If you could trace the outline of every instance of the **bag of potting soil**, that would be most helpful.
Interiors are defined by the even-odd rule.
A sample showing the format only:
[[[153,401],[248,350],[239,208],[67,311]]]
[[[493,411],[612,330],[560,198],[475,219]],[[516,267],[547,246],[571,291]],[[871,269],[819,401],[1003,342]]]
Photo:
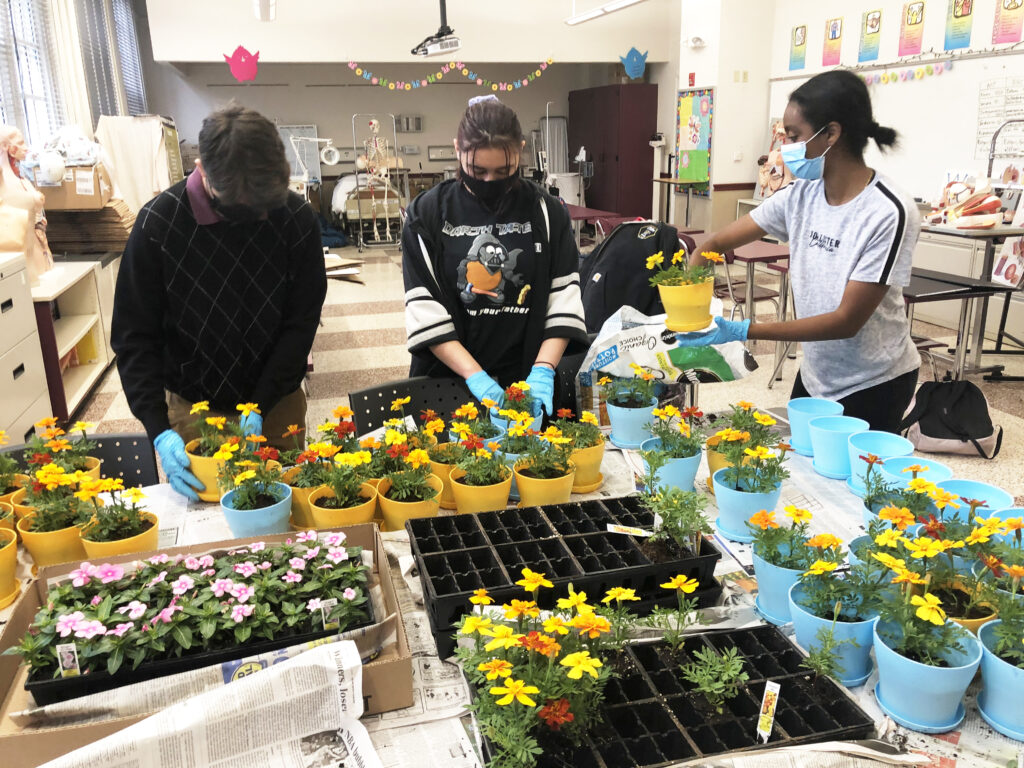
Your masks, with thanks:
[[[648,316],[631,307],[623,307],[606,320],[584,359],[577,377],[578,408],[599,414],[602,424],[608,423],[601,405],[600,390],[595,384],[602,375],[626,378],[634,376],[631,364],[636,364],[653,373],[660,386],[656,387],[656,393],[662,400],[670,389],[692,383],[709,383],[739,380],[758,368],[758,364],[741,341],[698,347],[679,347],[676,334],[665,327],[665,315]],[[711,314],[719,317],[722,312],[722,301],[716,298],[712,301]]]

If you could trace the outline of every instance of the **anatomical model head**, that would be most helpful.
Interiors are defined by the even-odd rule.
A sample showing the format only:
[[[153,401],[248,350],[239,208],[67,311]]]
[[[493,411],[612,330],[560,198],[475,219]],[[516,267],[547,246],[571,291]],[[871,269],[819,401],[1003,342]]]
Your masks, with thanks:
[[[372,134],[378,134],[380,129],[380,124],[379,120],[375,119],[371,119],[369,122],[369,127]]]
[[[6,152],[13,160],[19,161],[24,160],[27,155],[28,147],[25,141],[22,133],[17,127],[4,125],[0,127],[0,151]]]

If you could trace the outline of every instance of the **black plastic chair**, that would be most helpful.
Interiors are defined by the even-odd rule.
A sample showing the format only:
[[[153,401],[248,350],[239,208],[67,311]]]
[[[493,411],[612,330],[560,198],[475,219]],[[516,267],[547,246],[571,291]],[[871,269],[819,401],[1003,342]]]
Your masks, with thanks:
[[[151,441],[144,433],[104,434],[93,434],[88,437],[98,445],[90,454],[101,460],[101,472],[104,477],[123,478],[125,487],[156,485],[160,482],[157,467],[155,451]]]
[[[453,411],[466,402],[475,400],[461,379],[447,378],[415,377],[395,381],[349,394],[350,406],[354,413],[353,420],[359,435],[380,428],[384,422],[397,416],[390,408],[392,401],[398,398],[411,397],[410,401],[404,408],[406,414],[411,415],[418,420],[421,410],[432,409],[447,420]]]

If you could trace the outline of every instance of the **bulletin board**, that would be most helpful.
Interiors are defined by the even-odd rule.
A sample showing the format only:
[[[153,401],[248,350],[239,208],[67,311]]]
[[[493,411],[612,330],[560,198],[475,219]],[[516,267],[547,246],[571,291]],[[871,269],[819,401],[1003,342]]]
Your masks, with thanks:
[[[713,121],[713,88],[680,91],[678,95],[677,112],[676,149],[677,156],[676,177],[681,183],[691,184],[695,194],[707,194],[710,180],[710,167]]]

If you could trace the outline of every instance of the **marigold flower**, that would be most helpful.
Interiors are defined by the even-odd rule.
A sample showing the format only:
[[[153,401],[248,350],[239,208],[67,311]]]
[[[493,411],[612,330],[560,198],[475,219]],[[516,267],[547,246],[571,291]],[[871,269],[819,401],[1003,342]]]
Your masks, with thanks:
[[[819,559],[812,564],[807,571],[804,572],[804,575],[814,575],[819,576],[834,571],[837,567],[837,563],[833,562],[825,561]]]
[[[402,411],[404,405],[408,404],[411,400],[411,397],[408,396],[403,398],[397,398],[393,400],[390,406],[390,410],[394,412]]]
[[[663,265],[664,260],[663,251],[658,252],[646,258],[646,270],[653,270],[655,266]]]
[[[912,557],[917,558],[932,558],[944,552],[945,548],[943,542],[929,537],[921,537],[916,539],[904,542],[904,545]]]
[[[385,433],[385,439],[384,441],[387,446],[406,444],[408,437],[406,433],[393,429],[388,429]]]
[[[914,478],[907,483],[908,489],[917,493],[932,494],[938,489],[935,483],[924,478]]]
[[[567,675],[570,679],[581,679],[582,675],[585,673],[596,679],[598,675],[597,669],[603,665],[599,658],[591,657],[589,651],[584,650],[568,654],[560,660],[559,664],[569,668]]]
[[[506,678],[510,676],[512,668],[512,664],[505,660],[495,658],[485,662],[481,662],[477,668],[479,671],[486,672],[486,679],[490,680],[494,680],[499,677]]]
[[[35,423],[35,428],[41,429],[50,428],[56,426],[58,419],[52,416],[43,419]]]
[[[535,572],[528,568],[522,568],[522,578],[514,583],[521,586],[528,592],[536,592],[540,587],[553,588],[553,583],[547,579],[545,574],[541,573]]]
[[[240,412],[243,417],[247,417],[252,413],[261,414],[258,404],[250,402],[236,405],[236,410]]]
[[[776,420],[770,416],[756,412],[753,415],[754,420],[758,423],[763,426],[773,426],[777,424]]]
[[[574,417],[574,413],[571,409],[567,408],[559,408],[556,413],[557,418],[564,419],[570,419]]]
[[[960,497],[941,488],[936,488],[930,495],[936,507],[940,510],[944,509],[948,506],[959,510],[959,504],[955,503]]]
[[[256,472],[253,470],[247,470],[240,473],[234,477],[234,484],[236,487],[240,485],[247,480],[252,479],[256,477]]]
[[[460,630],[460,633],[470,635],[478,632],[482,635],[488,634],[492,622],[490,618],[476,615],[467,615]]]
[[[48,448],[53,452],[59,452],[71,450],[71,445],[69,441],[62,438],[58,438],[46,442],[44,446]]]
[[[896,548],[903,539],[901,532],[897,529],[891,527],[875,537],[874,541],[878,545],[892,548]]]
[[[125,490],[122,497],[132,504],[138,504],[145,496],[145,495],[138,486]]]
[[[200,401],[195,403],[191,406],[190,415],[195,415],[204,412],[209,411],[209,401]]]
[[[457,418],[464,418],[469,420],[473,420],[477,419],[479,415],[479,411],[475,404],[471,402],[462,405],[454,411],[453,415]]]
[[[535,631],[531,631],[524,637],[520,639],[520,645],[526,649],[551,658],[555,657],[561,649],[561,645],[554,638]]]
[[[605,386],[611,383],[612,379],[607,376],[603,376],[596,382],[601,386]]]
[[[754,406],[754,404],[750,402],[746,401],[738,401],[735,405],[739,408],[743,410],[747,411],[751,410]]]
[[[893,526],[902,531],[915,522],[914,516],[907,507],[903,507],[888,506],[883,508],[879,511],[880,519],[890,522]]]
[[[368,450],[375,450],[381,448],[381,443],[376,437],[367,437],[360,440],[359,445],[362,448]]]
[[[898,570],[907,568],[904,560],[896,558],[884,552],[879,552],[877,553],[872,553],[872,557],[893,570]]]
[[[760,527],[762,531],[771,528],[778,528],[779,524],[774,520],[774,512],[769,512],[765,510],[761,510],[753,515],[748,521],[751,525]]]
[[[1000,578],[1004,572],[1004,562],[996,556],[991,554],[982,554],[980,557],[981,562],[991,571],[996,578]]]
[[[699,581],[683,574],[679,574],[666,583],[660,584],[660,588],[680,591],[687,594],[693,593],[699,587]]]
[[[76,421],[74,425],[71,428],[72,431],[82,432],[84,434],[88,430],[93,428],[96,426],[94,423],[82,421]]]
[[[686,258],[686,254],[684,249],[680,249],[672,255],[671,262],[673,265],[682,263]]]
[[[522,680],[515,680],[510,678],[505,681],[504,686],[500,687],[492,687],[489,691],[492,695],[501,696],[496,703],[500,706],[504,706],[510,704],[514,701],[530,707],[535,707],[536,703],[529,695],[539,693],[539,689],[536,686],[528,685]]]
[[[784,509],[785,515],[794,521],[794,523],[799,524],[809,522],[813,517],[810,511],[791,505],[787,505]]]
[[[558,598],[556,604],[559,609],[564,610],[569,610],[576,609],[577,611],[590,607],[586,605],[587,593],[582,591],[575,592],[572,582],[568,586],[568,597],[564,598]]]
[[[805,542],[805,546],[814,548],[827,549],[833,548],[838,549],[842,543],[840,539],[832,534],[828,533],[823,533],[815,536],[809,539]]]
[[[578,613],[570,622],[572,626],[578,630],[581,636],[587,636],[591,639],[595,639],[603,633],[607,633],[611,631],[611,626],[608,620],[604,617],[594,613]]]
[[[430,460],[428,452],[423,449],[413,449],[404,460],[408,464],[414,469],[418,469],[422,466],[426,466],[430,464]]]
[[[237,443],[227,442],[221,445],[218,450],[212,457],[218,460],[231,460],[235,452],[239,451],[239,447]]]
[[[1014,518],[1010,518],[1003,520],[1002,527],[1002,532],[1007,535],[1024,529],[1024,517],[1018,517]]]
[[[580,423],[587,424],[594,426],[599,426],[598,420],[595,414],[589,411],[583,411],[579,419]]]
[[[940,626],[944,623],[946,617],[946,613],[941,607],[941,601],[933,594],[927,592],[922,596],[915,595],[911,597],[911,604],[918,607],[916,612],[916,616],[921,619]]]
[[[774,458],[774,455],[771,450],[764,446],[759,445],[752,449],[750,448],[744,448],[744,454],[756,460],[762,461]]]
[[[551,635],[557,634],[562,635],[567,635],[569,631],[569,626],[561,616],[554,615],[543,621],[543,631]]]
[[[866,462],[870,467],[876,464],[880,465],[884,464],[883,460],[879,457],[873,454],[869,453],[865,455],[859,455],[859,459]]]
[[[713,263],[721,263],[725,260],[723,255],[717,252],[709,251],[700,253],[704,259]]]
[[[332,416],[340,421],[352,418],[354,416],[354,412],[349,406],[338,406],[332,410]]]
[[[558,731],[561,725],[574,721],[574,714],[569,711],[569,704],[568,700],[564,698],[559,699],[550,701],[538,711],[537,715],[541,719],[554,731]]]
[[[891,583],[898,584],[904,583],[908,584],[917,585],[925,583],[925,579],[919,574],[910,570],[901,568],[902,569],[895,569],[896,574],[891,581]]]
[[[227,421],[226,417],[206,417],[204,422],[208,425],[215,427],[218,431],[222,431],[225,426]]]
[[[601,602],[608,605],[613,600],[620,603],[623,601],[638,601],[641,599],[635,595],[635,590],[631,588],[613,587],[607,591],[606,595]]]
[[[428,435],[436,435],[444,431],[445,426],[443,419],[436,418],[429,421],[423,426],[424,432]]]
[[[1018,565],[1010,565],[1006,567],[1007,576],[1014,580],[1019,580],[1024,579],[1024,566]]]
[[[254,444],[261,444],[267,442],[266,436],[253,434],[245,436],[245,440]]]
[[[519,646],[519,641],[524,635],[515,632],[511,627],[504,625],[496,625],[492,628],[482,629],[479,634],[493,638],[485,646],[485,650],[490,651],[500,648],[507,649]]]
[[[490,597],[488,592],[485,588],[475,589],[473,594],[469,599],[472,604],[479,605],[489,605],[493,603],[494,599]]]
[[[512,599],[510,603],[502,606],[504,613],[504,618],[508,620],[515,620],[523,616],[530,618],[534,618],[539,616],[539,609],[534,601],[525,601]]]

